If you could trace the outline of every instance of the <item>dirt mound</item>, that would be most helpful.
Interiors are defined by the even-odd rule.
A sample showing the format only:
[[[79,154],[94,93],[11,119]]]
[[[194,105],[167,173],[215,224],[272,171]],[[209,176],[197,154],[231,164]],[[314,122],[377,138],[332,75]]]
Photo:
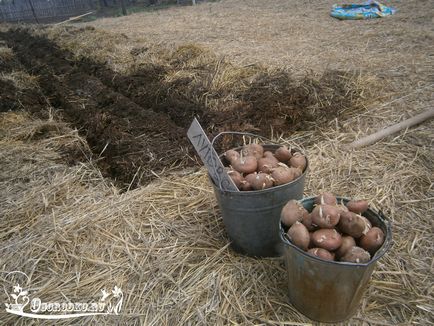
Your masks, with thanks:
[[[77,127],[86,138],[93,151],[98,157],[98,163],[103,172],[119,182],[120,187],[133,187],[138,184],[145,183],[154,177],[151,171],[159,173],[166,169],[184,163],[189,160],[185,156],[186,139],[181,137],[183,130],[177,127],[168,117],[138,105],[119,93],[106,86],[98,79],[89,74],[86,66],[75,64],[70,53],[60,49],[47,39],[31,35],[22,29],[2,35],[13,49],[21,63],[33,74],[39,75],[39,83],[43,91],[50,100],[52,106],[60,110],[65,119]]]
[[[43,107],[47,105],[47,103],[43,95],[35,85],[33,85],[32,77],[24,73],[20,73],[23,69],[13,52],[11,48],[8,48],[4,40],[0,35],[0,112],[23,110],[37,113],[41,112]]]
[[[255,131],[269,137],[271,127],[277,133],[305,129],[313,121],[319,123],[330,121],[348,110],[359,110],[372,100],[373,93],[378,94],[378,90],[370,75],[362,75],[356,71],[345,71],[327,70],[319,75],[311,71],[302,73],[282,68],[272,68],[258,64],[251,64],[243,66],[234,65],[228,58],[216,56],[212,51],[194,44],[186,44],[176,47],[163,47],[158,44],[131,39],[123,34],[108,33],[92,27],[77,28],[70,26],[64,28],[50,28],[36,32],[51,39],[59,46],[71,52],[79,63],[89,67],[93,74],[108,86],[128,97],[140,105],[145,105],[155,111],[169,115],[175,123],[184,128],[189,125],[193,116],[197,116],[211,135],[223,130]]]
[[[297,80],[287,70],[272,70],[256,65],[238,67],[195,45],[185,45],[171,50],[159,48],[131,48],[121,60],[132,63],[129,73],[119,73],[110,68],[109,59],[94,58],[87,47],[98,42],[94,35],[100,35],[93,28],[76,29],[68,27],[65,35],[61,34],[50,40],[45,30],[17,29],[0,34],[21,64],[33,75],[38,76],[39,86],[51,105],[86,138],[103,173],[115,180],[120,187],[129,189],[140,184],[145,184],[164,171],[195,164],[196,159],[185,133],[194,116],[198,118],[211,137],[222,131],[245,131],[270,136],[271,132],[289,134],[295,130],[331,120],[346,110],[356,110],[363,107],[363,94],[365,87],[354,74],[332,71],[320,76],[309,75]],[[240,144],[239,140],[226,137],[217,149]],[[99,56],[109,51],[110,42],[105,41],[102,48],[98,50]],[[6,109],[14,109],[14,98],[5,98]],[[30,103],[30,112],[37,112],[40,105],[33,109]],[[116,42],[125,42],[129,40],[121,38]],[[6,94],[13,94],[12,88]]]

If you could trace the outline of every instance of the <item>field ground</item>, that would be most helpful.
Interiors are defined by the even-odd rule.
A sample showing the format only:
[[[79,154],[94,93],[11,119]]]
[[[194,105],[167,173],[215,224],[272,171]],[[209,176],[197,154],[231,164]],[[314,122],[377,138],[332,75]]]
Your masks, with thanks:
[[[434,106],[434,39],[432,1],[387,2],[398,7],[396,16],[370,21],[337,21],[327,15],[333,1],[243,1],[227,0],[190,7],[178,7],[66,26],[0,26],[0,242],[1,283],[7,271],[22,270],[31,277],[31,292],[48,302],[96,300],[100,289],[117,285],[125,292],[121,316],[93,317],[62,321],[58,324],[129,324],[133,325],[218,324],[312,324],[288,303],[284,268],[280,259],[255,259],[241,256],[231,251],[210,185],[184,134],[193,116],[198,116],[210,136],[224,130],[255,132],[305,149],[311,164],[305,191],[305,196],[327,190],[343,196],[367,198],[372,206],[383,211],[393,222],[393,248],[378,264],[358,312],[348,323],[352,325],[426,325],[433,322],[433,274],[434,124],[431,120],[365,148],[347,150],[341,145]],[[26,325],[28,321],[0,311],[0,319],[6,323]],[[226,136],[218,149],[233,145],[241,140]]]

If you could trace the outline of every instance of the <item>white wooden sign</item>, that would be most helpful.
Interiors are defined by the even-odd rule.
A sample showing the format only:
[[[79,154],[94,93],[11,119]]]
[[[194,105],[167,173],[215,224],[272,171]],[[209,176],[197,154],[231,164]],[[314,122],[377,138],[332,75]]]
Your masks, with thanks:
[[[194,147],[207,169],[212,179],[216,185],[220,185],[220,189],[230,191],[239,191],[232,180],[227,173],[218,155],[205,133],[203,129],[195,117],[188,130],[187,135],[189,139],[192,143]]]

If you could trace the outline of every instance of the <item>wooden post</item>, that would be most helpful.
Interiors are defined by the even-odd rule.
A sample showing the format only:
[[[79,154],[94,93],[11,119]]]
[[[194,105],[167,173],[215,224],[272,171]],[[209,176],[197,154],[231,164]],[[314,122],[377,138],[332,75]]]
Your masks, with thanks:
[[[30,6],[32,12],[35,20],[38,25],[39,23],[39,22],[36,15],[33,5],[31,1],[32,0],[28,0],[28,2]]]
[[[127,15],[126,7],[125,4],[125,0],[120,0],[120,1],[122,12],[123,15]]]
[[[108,7],[108,4],[106,0],[99,0],[101,8]]]

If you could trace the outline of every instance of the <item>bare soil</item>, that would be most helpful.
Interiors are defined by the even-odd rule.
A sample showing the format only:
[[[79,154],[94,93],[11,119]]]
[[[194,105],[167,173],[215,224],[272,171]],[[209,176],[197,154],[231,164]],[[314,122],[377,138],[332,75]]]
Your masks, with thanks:
[[[31,74],[38,75],[40,85],[51,106],[59,110],[66,121],[70,122],[83,133],[97,158],[98,165],[104,174],[116,180],[121,187],[130,186],[148,182],[153,176],[150,171],[160,172],[166,168],[180,164],[185,157],[183,149],[186,145],[185,133],[166,115],[160,114],[138,105],[120,93],[105,85],[103,81],[112,79],[113,74],[109,77],[108,70],[90,62],[74,62],[71,55],[45,38],[33,36],[24,30],[16,30],[1,35],[13,49],[17,58]],[[100,70],[104,72],[101,80],[91,74]],[[15,94],[12,90],[5,90],[4,95]],[[14,109],[12,97],[8,109]],[[44,111],[40,106],[31,111]],[[141,172],[139,167],[146,167]]]
[[[31,29],[12,29],[0,34],[14,53],[16,62],[31,75],[38,76],[39,89],[28,89],[20,93],[20,100],[14,97],[18,93],[11,84],[4,81],[2,111],[15,110],[21,106],[37,116],[46,115],[47,107],[52,107],[68,122],[75,126],[86,139],[93,153],[93,157],[104,175],[111,178],[123,189],[129,189],[148,182],[164,171],[169,171],[196,164],[197,160],[186,136],[187,130],[193,118],[198,117],[210,136],[226,130],[255,132],[267,136],[272,132],[287,133],[306,126],[311,121],[330,121],[346,110],[362,107],[359,102],[363,92],[351,83],[353,76],[346,72],[329,70],[317,79],[309,76],[297,81],[286,70],[276,70],[272,72],[260,67],[246,68],[252,77],[239,77],[246,87],[225,86],[216,91],[212,89],[213,78],[223,78],[226,75],[215,77],[216,71],[223,63],[214,59],[206,57],[204,66],[195,66],[190,70],[199,71],[198,76],[193,74],[168,81],[170,75],[186,73],[185,65],[198,50],[194,48],[179,50],[168,64],[148,62],[137,67],[128,74],[114,71],[108,63],[98,62],[90,57],[78,56]],[[71,29],[76,38],[81,33],[94,34],[93,28]],[[240,141],[227,136],[219,146],[228,147]],[[140,55],[140,49],[134,48],[130,54],[133,58]],[[240,69],[227,64],[227,71]],[[214,106],[207,105],[214,100]]]

